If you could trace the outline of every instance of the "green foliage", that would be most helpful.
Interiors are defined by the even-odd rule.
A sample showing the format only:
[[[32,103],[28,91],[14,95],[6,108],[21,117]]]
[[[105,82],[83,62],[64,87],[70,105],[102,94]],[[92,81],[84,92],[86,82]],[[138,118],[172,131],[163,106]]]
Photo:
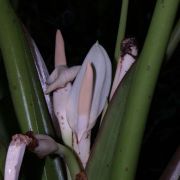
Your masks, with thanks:
[[[27,131],[32,130],[36,133],[46,133],[50,135],[53,135],[52,127],[50,121],[48,113],[43,96],[40,84],[37,75],[30,50],[27,44],[22,27],[20,23],[10,5],[8,1],[4,0],[0,0],[0,21],[1,25],[0,32],[0,40],[1,50],[3,58],[8,80],[13,103],[19,124],[21,132],[23,133]],[[62,173],[60,164],[53,161],[49,158],[47,158],[43,174],[41,179],[55,179],[62,178]],[[41,162],[40,170],[43,165]],[[37,160],[32,163],[36,163]]]
[[[122,3],[121,7],[121,11],[119,23],[118,32],[116,42],[115,53],[115,57],[114,57],[117,62],[120,55],[121,49],[120,45],[122,41],[125,37],[126,28],[127,20],[128,10],[129,0],[123,0]]]
[[[167,45],[179,3],[179,0],[157,0],[151,23],[144,45],[137,63],[133,66],[121,83],[114,97],[110,103],[92,150],[91,156],[86,169],[89,180],[102,180],[110,179],[129,180],[134,179],[137,165],[142,138],[151,101],[156,83],[160,70]],[[22,26],[7,0],[0,0],[0,46],[8,81],[9,88],[4,79],[0,83],[0,170],[0,179],[3,178],[3,172],[6,150],[6,146],[10,140],[11,135],[18,132],[24,132],[31,130],[37,133],[48,134],[55,137],[49,116],[35,68],[30,50],[27,44]],[[40,179],[49,180],[64,179],[60,161],[49,157],[44,160],[39,160],[31,154],[26,154],[24,162],[25,167],[22,170],[22,179]],[[128,0],[123,0],[115,52],[115,59],[117,60],[120,53],[120,42],[125,36],[126,24],[128,8]],[[167,58],[171,57],[172,53],[176,47],[179,41],[179,21],[171,37],[170,43],[168,47]],[[71,158],[67,157],[69,162]],[[32,171],[32,166],[35,167]],[[18,3],[20,1],[13,1]]]
[[[142,137],[154,89],[168,41],[176,14],[179,2],[178,0],[170,1],[163,1],[159,0],[157,3],[147,37],[143,49],[136,65],[134,73],[128,73],[127,77],[122,83],[127,83],[128,87],[125,92],[124,99],[123,98],[123,85],[119,87],[118,92],[109,106],[108,110],[98,136],[98,140],[93,150],[89,164],[87,168],[89,179],[118,179],[127,180],[134,179]],[[132,83],[127,81],[132,78]],[[167,26],[167,22],[169,22]]]

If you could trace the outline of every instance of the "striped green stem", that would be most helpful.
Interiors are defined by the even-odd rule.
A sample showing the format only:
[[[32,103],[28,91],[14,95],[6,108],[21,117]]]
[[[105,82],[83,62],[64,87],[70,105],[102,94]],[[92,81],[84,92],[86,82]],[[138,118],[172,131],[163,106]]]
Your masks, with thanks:
[[[171,31],[172,26],[175,18],[179,3],[179,0],[158,0],[155,8],[153,16],[145,43],[142,51],[138,61],[136,67],[126,105],[126,110],[123,116],[119,132],[116,149],[114,154],[114,158],[111,171],[111,179],[126,180],[130,180],[134,179],[138,158],[141,143],[145,125],[153,93],[155,86],[167,45]]]
[[[19,21],[14,12],[8,0],[0,0],[0,25],[1,23],[0,32],[0,46],[3,58],[6,71],[11,94],[14,106],[21,131],[25,132],[29,130],[32,130],[37,133],[47,133],[53,135],[52,129],[46,106],[44,100],[41,88],[40,83],[37,77],[37,72],[35,71],[35,67],[33,63],[33,58],[24,35],[24,32]],[[48,158],[45,163],[44,172],[41,179],[56,179],[60,177],[63,179],[62,174],[61,168],[56,162],[51,160]]]
[[[114,53],[115,59],[116,63],[117,62],[119,58],[120,54],[120,50],[121,52],[120,47],[121,43],[125,36],[126,26],[127,16],[128,12],[128,8],[129,0],[123,0],[122,3],[121,7],[121,11],[119,23],[117,38],[116,42],[115,51],[115,55]]]
[[[86,180],[86,175],[84,171],[80,162],[80,161],[77,156],[72,150],[67,147],[60,144],[58,144],[58,150],[54,153],[60,155],[64,160],[67,166],[70,173],[71,177],[72,180],[78,180],[78,178],[84,180]]]

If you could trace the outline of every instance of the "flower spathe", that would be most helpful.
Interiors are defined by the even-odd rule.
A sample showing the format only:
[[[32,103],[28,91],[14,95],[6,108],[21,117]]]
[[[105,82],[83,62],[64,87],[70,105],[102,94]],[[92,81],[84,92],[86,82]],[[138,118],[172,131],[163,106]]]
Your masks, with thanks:
[[[90,143],[86,141],[90,141],[90,132],[96,122],[98,116],[99,116],[103,109],[108,97],[111,83],[111,65],[110,60],[106,52],[102,46],[97,42],[92,46],[92,47],[88,53],[83,63],[81,68],[76,77],[69,95],[67,105],[67,119],[73,132],[75,135],[73,140],[73,144],[74,148],[79,155],[85,167],[85,165],[89,156]],[[84,80],[87,76],[90,80]],[[86,87],[83,91],[83,87]],[[88,106],[88,108],[84,107]]]
[[[78,120],[79,112],[78,114],[78,109],[80,105],[79,103],[81,88],[83,85],[83,79],[85,75],[88,63],[91,63],[93,70],[94,77],[93,82],[94,86],[93,88],[93,92],[91,100],[91,106],[88,113],[89,113],[89,117],[87,125],[86,130],[91,130],[94,125],[97,118],[99,116],[103,109],[106,101],[108,97],[111,83],[111,65],[110,60],[107,54],[102,46],[97,42],[92,46],[92,47],[88,53],[76,78],[73,84],[72,89],[69,96],[67,105],[68,119],[70,125],[74,132],[76,131],[76,125],[81,122],[77,122]],[[80,102],[82,107],[82,103],[84,104],[88,103],[85,100],[84,102]],[[90,93],[88,90],[86,93]]]

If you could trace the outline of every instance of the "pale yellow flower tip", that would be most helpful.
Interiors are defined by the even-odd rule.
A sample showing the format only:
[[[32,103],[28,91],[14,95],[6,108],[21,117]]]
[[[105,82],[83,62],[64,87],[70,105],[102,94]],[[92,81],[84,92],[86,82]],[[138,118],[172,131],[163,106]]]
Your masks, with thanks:
[[[91,64],[89,63],[88,62],[86,70],[81,86],[79,99],[78,106],[78,115],[79,113],[78,122],[78,127],[77,132],[76,132],[78,137],[78,141],[80,141],[82,136],[83,136],[84,132],[87,131],[88,126],[89,122],[89,118],[91,107],[92,100],[93,88],[93,69]]]
[[[59,65],[65,65],[67,64],[66,59],[65,53],[64,42],[62,35],[60,30],[57,30],[56,35],[55,50],[55,67]]]

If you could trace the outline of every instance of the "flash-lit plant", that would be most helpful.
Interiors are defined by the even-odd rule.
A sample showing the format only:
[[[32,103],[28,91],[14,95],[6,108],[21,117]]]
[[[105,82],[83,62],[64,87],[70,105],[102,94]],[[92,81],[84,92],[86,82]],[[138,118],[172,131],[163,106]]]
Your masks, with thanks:
[[[136,43],[134,38],[125,38],[126,21],[128,9],[128,1],[122,1],[122,8],[115,52],[115,60],[117,60],[117,66],[115,75],[112,82],[112,72],[111,61],[105,49],[97,42],[91,48],[80,66],[68,67],[65,52],[64,41],[60,29],[56,32],[54,71],[49,75],[46,65],[34,41],[19,21],[7,0],[0,0],[0,20],[1,24],[0,33],[0,45],[9,84],[9,86],[21,134],[17,134],[13,136],[7,152],[4,174],[5,180],[14,180],[19,178],[19,173],[26,147],[32,152],[42,159],[46,161],[39,179],[64,179],[63,169],[60,164],[60,159],[55,155],[60,155],[65,162],[67,178],[70,179],[83,180],[87,179],[94,180],[109,179],[130,180],[134,179],[138,160],[138,156],[146,120],[158,74],[160,69],[180,0],[157,0],[156,5],[144,46],[136,63],[137,53]],[[100,115],[101,117],[101,123],[95,139],[91,140],[91,131]],[[56,158],[49,158],[50,154],[54,154]],[[23,134],[28,131],[34,131],[30,133]],[[62,137],[62,144],[59,143]],[[3,169],[0,169],[1,176]],[[174,171],[177,177],[177,171]]]

